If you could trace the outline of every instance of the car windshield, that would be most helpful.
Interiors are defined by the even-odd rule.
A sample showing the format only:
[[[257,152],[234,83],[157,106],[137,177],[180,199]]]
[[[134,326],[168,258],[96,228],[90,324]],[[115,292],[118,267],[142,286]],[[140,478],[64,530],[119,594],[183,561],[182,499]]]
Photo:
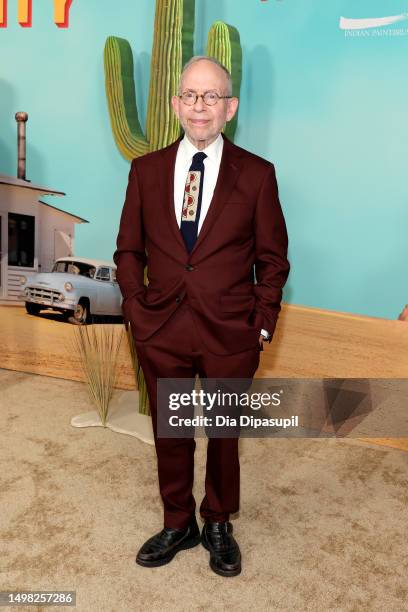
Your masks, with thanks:
[[[73,261],[56,261],[53,267],[52,272],[57,272],[66,273],[84,276],[90,278],[94,278],[95,273],[96,269],[93,265],[81,262]]]

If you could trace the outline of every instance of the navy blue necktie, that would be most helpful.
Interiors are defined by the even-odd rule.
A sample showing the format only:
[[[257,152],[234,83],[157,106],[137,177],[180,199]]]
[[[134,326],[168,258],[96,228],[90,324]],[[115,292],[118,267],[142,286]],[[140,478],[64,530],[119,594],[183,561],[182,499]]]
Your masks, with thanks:
[[[181,232],[189,254],[191,252],[197,239],[198,231],[198,227],[201,209],[204,175],[204,159],[208,156],[202,152],[198,152],[193,156],[191,165],[188,172],[185,186],[180,227]]]

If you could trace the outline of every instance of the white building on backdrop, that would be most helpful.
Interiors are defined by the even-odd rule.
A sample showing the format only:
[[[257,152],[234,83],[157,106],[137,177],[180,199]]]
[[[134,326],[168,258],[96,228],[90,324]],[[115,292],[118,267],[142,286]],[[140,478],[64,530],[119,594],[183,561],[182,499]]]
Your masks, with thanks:
[[[74,255],[74,233],[76,223],[88,223],[85,219],[62,210],[39,199],[42,195],[65,196],[63,192],[33,184],[25,178],[25,122],[28,116],[24,113],[16,113],[18,125],[18,177],[13,177],[0,174],[0,304],[21,303],[16,297],[20,291],[20,278],[39,271],[49,272],[56,258]]]

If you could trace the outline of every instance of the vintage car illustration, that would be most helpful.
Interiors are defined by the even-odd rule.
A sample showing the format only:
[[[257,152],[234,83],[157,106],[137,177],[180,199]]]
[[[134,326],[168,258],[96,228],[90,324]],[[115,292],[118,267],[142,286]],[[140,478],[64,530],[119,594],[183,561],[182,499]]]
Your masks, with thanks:
[[[23,276],[21,280],[22,290],[19,297],[25,302],[27,313],[35,315],[44,309],[50,309],[62,312],[68,319],[72,316],[72,322],[83,324],[91,322],[93,315],[101,315],[122,316],[121,304],[122,298],[116,278],[116,266],[111,262],[93,259],[73,257],[64,257],[56,260],[51,272],[37,273],[27,278]]]

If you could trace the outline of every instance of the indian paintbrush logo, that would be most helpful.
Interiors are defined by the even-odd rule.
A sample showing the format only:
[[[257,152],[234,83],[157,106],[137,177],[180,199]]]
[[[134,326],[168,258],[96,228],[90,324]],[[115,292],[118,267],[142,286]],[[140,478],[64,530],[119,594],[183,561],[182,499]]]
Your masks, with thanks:
[[[403,14],[381,17],[359,18],[354,18],[340,17],[339,28],[345,32],[345,36],[352,37],[366,37],[370,36],[374,37],[391,36],[404,36],[408,34],[408,27],[395,27],[395,24],[408,20],[408,13],[401,13]]]

